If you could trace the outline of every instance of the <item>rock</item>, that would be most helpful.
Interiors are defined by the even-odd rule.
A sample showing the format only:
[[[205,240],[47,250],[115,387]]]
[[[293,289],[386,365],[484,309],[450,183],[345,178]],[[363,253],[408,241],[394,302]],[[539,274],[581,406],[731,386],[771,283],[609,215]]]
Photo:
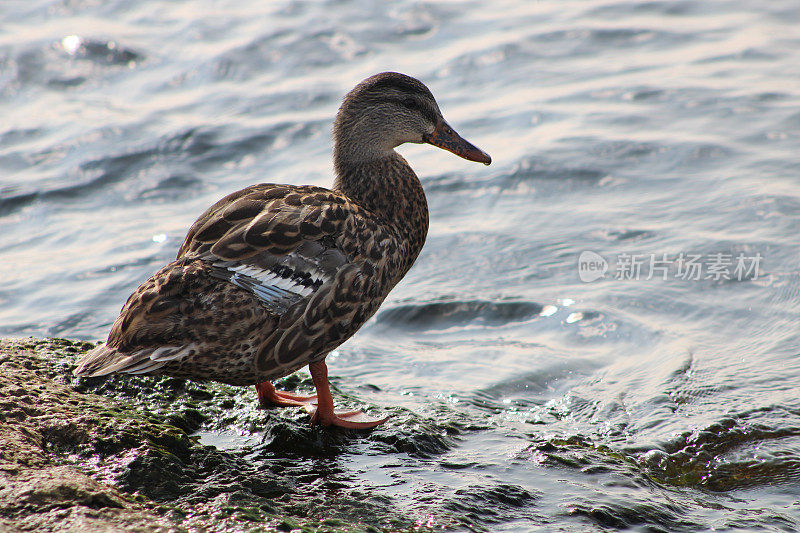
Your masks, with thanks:
[[[18,341],[0,341],[0,436],[0,531],[60,531],[103,532],[107,531],[170,532],[184,530],[109,484],[94,479],[74,466],[59,464],[59,456],[53,449],[62,446],[78,447],[110,436],[112,428],[94,415],[103,406],[100,400],[75,392],[68,386],[52,379],[45,369],[47,360],[37,355],[34,344]]]
[[[93,347],[90,343],[60,339],[0,340],[0,531],[148,532],[286,530],[361,533],[368,531],[408,531],[413,522],[396,516],[391,500],[381,495],[369,495],[351,483],[330,458],[349,453],[355,443],[372,442],[372,452],[436,453],[447,448],[445,437],[424,445],[404,435],[402,425],[367,435],[308,426],[308,416],[300,410],[257,410],[253,391],[214,383],[201,383],[165,377],[123,375],[88,379],[75,379],[71,373],[78,357]],[[239,431],[254,439],[250,444],[231,448],[202,445],[194,432]],[[282,382],[281,387],[313,386],[293,375]],[[444,429],[437,426],[429,432],[440,436]],[[408,424],[419,427],[422,421],[412,419]]]

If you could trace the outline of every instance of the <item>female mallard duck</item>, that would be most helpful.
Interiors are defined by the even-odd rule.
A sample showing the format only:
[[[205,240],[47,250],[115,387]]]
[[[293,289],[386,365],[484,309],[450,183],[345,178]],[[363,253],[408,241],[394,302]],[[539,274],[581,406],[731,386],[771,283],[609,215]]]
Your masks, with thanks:
[[[429,222],[426,198],[416,174],[394,148],[406,142],[428,143],[452,152],[468,160],[490,164],[491,157],[462,138],[446,123],[430,90],[416,78],[387,71],[364,80],[345,97],[334,123],[334,160],[336,176],[333,190],[318,187],[269,184],[254,185],[229,195],[210,207],[191,227],[174,261],[163,268],[132,293],[113,325],[107,343],[82,356],[74,373],[78,376],[100,376],[115,372],[163,374],[177,377],[218,381],[236,385],[255,384],[261,404],[284,406],[304,406],[312,415],[312,422],[351,428],[371,428],[387,420],[371,418],[359,411],[335,412],[327,378],[326,355],[350,337],[375,313],[391,289],[405,276],[423,247]],[[269,381],[285,376],[308,364],[318,394],[306,397],[276,390]]]

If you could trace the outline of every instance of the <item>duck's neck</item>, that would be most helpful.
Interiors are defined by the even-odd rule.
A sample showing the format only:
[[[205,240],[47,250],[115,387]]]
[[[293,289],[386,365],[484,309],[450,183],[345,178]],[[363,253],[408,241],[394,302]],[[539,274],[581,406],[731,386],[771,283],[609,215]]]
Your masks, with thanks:
[[[334,160],[336,176],[333,188],[343,193],[367,210],[394,227],[399,236],[409,248],[407,250],[411,265],[423,247],[429,224],[429,218],[426,198],[420,181],[405,159],[393,150],[383,157],[365,161],[354,161],[335,149]]]

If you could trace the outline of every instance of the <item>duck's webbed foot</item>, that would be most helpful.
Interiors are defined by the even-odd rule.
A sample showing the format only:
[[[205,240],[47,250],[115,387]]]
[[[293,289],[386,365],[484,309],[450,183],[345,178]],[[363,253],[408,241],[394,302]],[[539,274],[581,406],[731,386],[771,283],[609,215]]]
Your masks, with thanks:
[[[284,407],[306,407],[317,398],[317,395],[304,396],[284,391],[277,391],[270,382],[262,382],[255,385],[259,400],[260,405],[267,407],[271,406]]]
[[[327,367],[324,361],[320,361],[308,365],[317,391],[317,399],[304,405],[305,410],[311,415],[311,424],[318,423],[325,426],[336,426],[353,429],[371,429],[386,421],[389,417],[381,418],[375,418],[368,415],[359,410],[351,411],[333,411],[333,400],[330,391],[327,373]]]
[[[335,426],[353,429],[370,429],[379,425],[388,420],[388,417],[380,418],[371,417],[360,410],[346,411],[338,410],[322,411],[313,402],[305,406],[306,411],[311,415],[311,424],[317,423],[326,426]]]

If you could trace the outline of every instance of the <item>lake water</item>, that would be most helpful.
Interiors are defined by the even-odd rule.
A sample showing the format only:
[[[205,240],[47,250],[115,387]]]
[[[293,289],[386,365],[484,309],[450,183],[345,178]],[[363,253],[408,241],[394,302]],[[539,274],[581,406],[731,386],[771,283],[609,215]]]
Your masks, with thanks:
[[[650,531],[794,531],[800,529],[800,6],[797,2],[673,1],[402,2],[20,1],[0,5],[0,333],[102,340],[130,292],[173,257],[189,226],[206,207],[227,193],[260,181],[330,186],[332,179],[330,130],[340,99],[356,82],[376,72],[393,69],[416,76],[430,86],[450,124],[494,157],[488,168],[425,145],[400,147],[426,187],[432,219],[428,242],[413,269],[361,332],[328,358],[335,385],[381,411],[398,407],[437,423],[459,421],[459,434],[428,454],[381,448],[381,428],[336,456],[340,478],[395,507],[422,527],[455,524],[455,528],[494,531],[585,531],[615,529]],[[203,440],[229,450],[253,450],[263,436],[235,422],[208,424]],[[408,423],[401,431],[411,439],[431,428]]]

